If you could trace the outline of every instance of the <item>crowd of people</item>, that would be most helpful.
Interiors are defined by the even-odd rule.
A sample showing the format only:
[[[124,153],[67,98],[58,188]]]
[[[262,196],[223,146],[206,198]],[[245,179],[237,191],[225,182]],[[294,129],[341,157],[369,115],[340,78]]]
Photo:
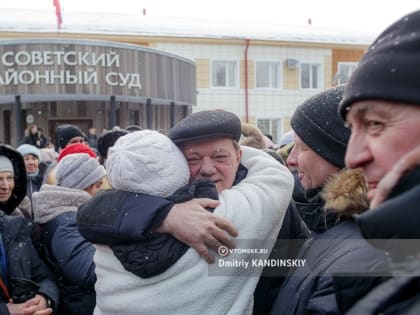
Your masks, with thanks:
[[[0,144],[0,314],[24,315],[73,314],[345,314],[416,314],[420,312],[420,228],[420,215],[417,207],[420,202],[419,168],[420,164],[420,98],[416,66],[420,66],[420,10],[402,18],[387,28],[370,46],[346,85],[334,87],[313,96],[297,107],[291,119],[292,130],[286,134],[279,148],[254,125],[242,123],[235,114],[225,111],[198,111],[177,122],[167,135],[135,126],[109,131],[99,136],[91,129],[88,136],[74,125],[58,125],[54,149],[46,149],[48,142],[36,126],[31,127],[16,149],[8,145]],[[263,264],[249,271],[247,265],[256,259],[267,262],[296,260],[303,263],[296,265]]]

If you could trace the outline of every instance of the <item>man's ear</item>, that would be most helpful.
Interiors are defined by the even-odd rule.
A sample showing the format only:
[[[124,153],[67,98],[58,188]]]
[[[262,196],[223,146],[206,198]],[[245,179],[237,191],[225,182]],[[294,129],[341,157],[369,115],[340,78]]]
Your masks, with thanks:
[[[237,155],[237,162],[240,163],[242,156],[242,149],[240,149],[236,152],[238,152]]]

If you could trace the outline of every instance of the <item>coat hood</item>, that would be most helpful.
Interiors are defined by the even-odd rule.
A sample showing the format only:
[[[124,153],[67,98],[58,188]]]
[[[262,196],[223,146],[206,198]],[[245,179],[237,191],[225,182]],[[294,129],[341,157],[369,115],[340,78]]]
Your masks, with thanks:
[[[4,145],[0,145],[0,156],[5,156],[10,159],[13,165],[14,169],[14,174],[15,186],[13,190],[12,195],[6,203],[0,203],[0,209],[7,214],[11,214],[16,207],[21,203],[24,198],[26,194],[27,186],[27,181],[25,167],[23,158],[21,154],[9,145]]]

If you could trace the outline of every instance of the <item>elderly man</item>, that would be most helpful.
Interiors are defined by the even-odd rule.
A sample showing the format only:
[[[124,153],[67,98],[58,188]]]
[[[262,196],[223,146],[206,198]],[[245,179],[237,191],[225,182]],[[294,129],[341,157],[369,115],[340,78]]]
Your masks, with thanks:
[[[402,158],[420,146],[420,95],[419,91],[420,41],[420,10],[405,16],[389,27],[374,41],[360,62],[358,67],[351,77],[340,105],[339,112],[351,130],[351,135],[346,155],[346,165],[351,168],[361,168],[368,185],[368,195],[372,200],[377,193],[378,184]],[[368,239],[382,239],[371,243],[387,251],[395,264],[394,277],[371,290],[359,300],[347,295],[346,304],[357,302],[348,314],[376,314],[380,313],[405,314],[411,309],[410,314],[418,314],[419,310],[418,304],[420,297],[418,293],[420,289],[418,256],[420,252],[418,244],[412,239],[420,239],[420,231],[419,227],[420,217],[419,207],[420,201],[420,170],[416,169],[409,172],[399,183],[384,202],[367,212],[359,216],[357,220],[364,236]],[[357,298],[364,295],[352,290]],[[417,302],[417,309],[412,309]]]
[[[29,314],[46,315],[51,314],[58,304],[58,291],[52,275],[39,258],[30,237],[33,224],[29,221],[18,215],[14,217],[10,216],[26,195],[26,178],[23,158],[19,152],[6,145],[0,145],[0,238],[1,268],[0,281],[1,285],[0,296],[0,314]]]
[[[223,229],[228,219],[238,230],[238,234],[244,242],[240,246],[251,247],[255,239],[263,239],[268,250],[260,257],[267,257],[273,245],[291,197],[293,180],[287,169],[265,153],[251,148],[240,148],[237,142],[241,132],[241,126],[238,117],[232,113],[219,111],[206,111],[193,114],[177,124],[170,132],[170,137],[179,147],[187,160],[190,172],[190,180],[209,179],[214,183],[219,194],[220,202],[207,199],[195,200],[182,204],[183,211],[171,210],[172,204],[149,196],[139,194],[123,198],[117,211],[112,206],[105,216],[98,218],[94,212],[105,208],[98,206],[106,193],[95,197],[79,210],[78,222],[81,233],[89,240],[95,243],[113,243],[142,240],[149,230],[171,234],[189,244],[193,244],[189,229],[199,229],[205,241],[197,248],[202,256],[210,257],[206,244],[212,247],[221,246],[217,235],[222,231],[223,239],[227,239],[224,231],[217,226],[220,222]],[[244,269],[220,270],[214,277],[208,275],[209,267],[193,249],[189,249],[181,259],[160,275],[143,280],[148,286],[133,296],[143,295],[142,303],[129,311],[135,314],[140,312],[149,314],[172,313],[195,314],[199,312],[211,314],[250,314],[252,310],[252,296],[262,269],[252,277],[231,277],[243,274]],[[103,305],[98,305],[98,310],[110,314],[117,311],[118,306],[105,301]],[[120,303],[128,303],[129,295],[114,289],[113,296],[121,296]],[[151,212],[152,208],[156,209],[156,199],[160,203],[159,208],[167,209]],[[111,293],[112,288],[96,288],[104,293]],[[216,207],[212,215],[204,207]],[[240,258],[249,259],[253,254],[247,253]],[[203,221],[207,227],[203,233],[201,229]],[[191,208],[189,214],[185,214],[185,208]],[[115,222],[119,222],[119,227],[115,228]],[[161,217],[169,212],[166,218]],[[148,205],[143,202],[149,200]],[[145,224],[146,218],[150,222]]]

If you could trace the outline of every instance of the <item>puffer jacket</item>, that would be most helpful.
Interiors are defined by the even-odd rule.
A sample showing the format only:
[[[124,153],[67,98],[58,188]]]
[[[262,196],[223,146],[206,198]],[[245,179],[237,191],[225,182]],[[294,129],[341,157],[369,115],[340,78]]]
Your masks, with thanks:
[[[33,226],[32,222],[21,217],[14,217],[8,216],[2,211],[0,211],[0,230],[3,243],[5,250],[8,268],[7,269],[8,288],[12,295],[16,287],[14,287],[14,281],[11,281],[12,278],[19,278],[32,281],[39,285],[39,289],[35,292],[50,299],[53,309],[57,309],[59,298],[58,288],[55,283],[53,275],[39,257],[33,245],[30,237]],[[0,306],[0,314],[9,314],[6,304],[8,302],[4,294],[0,294],[1,301]],[[29,293],[25,291],[29,290],[31,286],[27,285],[27,290],[24,289],[21,293],[21,297],[25,295],[28,297]]]
[[[95,268],[93,258],[95,251],[93,245],[82,237],[77,229],[76,218],[76,214],[79,206],[90,199],[90,195],[82,190],[63,187],[46,184],[42,186],[41,190],[33,195],[34,217],[34,221],[41,225],[41,238],[42,242],[43,256],[54,272],[61,289],[60,314],[92,314],[95,303],[95,296],[94,285],[96,281]],[[72,293],[71,302],[67,300]]]
[[[164,234],[149,232],[144,234],[144,238],[141,242],[113,244],[111,247],[114,253],[126,270],[131,272],[142,278],[149,278],[162,273],[174,264],[187,251],[189,247],[168,234]],[[215,186],[213,182],[209,180],[199,180],[179,189],[173,194],[166,199],[178,204],[195,198],[203,198],[218,199],[218,194]],[[136,195],[137,202],[131,203],[127,210],[131,212],[136,211],[140,212],[144,211],[145,204],[141,202],[142,194],[131,194],[126,197]],[[120,198],[115,198],[106,205],[115,211],[119,211],[121,204],[115,201]],[[115,191],[115,194],[126,194],[126,192],[119,191]],[[210,212],[214,209],[208,209]]]
[[[291,270],[277,295],[270,314],[339,314],[339,310],[334,292],[334,285],[333,278],[336,273],[352,273],[366,271],[385,270],[389,263],[386,253],[373,247],[361,235],[357,225],[353,220],[349,219],[350,213],[359,212],[366,210],[367,204],[365,198],[365,184],[361,173],[355,175],[354,171],[343,171],[323,187],[322,196],[327,199],[324,209],[334,207],[336,218],[336,222],[330,222],[325,231],[320,233],[314,232],[302,247],[297,257],[305,261],[304,265]],[[340,189],[351,187],[347,192]],[[336,200],[327,200],[332,197]],[[339,184],[344,182],[348,184]]]

